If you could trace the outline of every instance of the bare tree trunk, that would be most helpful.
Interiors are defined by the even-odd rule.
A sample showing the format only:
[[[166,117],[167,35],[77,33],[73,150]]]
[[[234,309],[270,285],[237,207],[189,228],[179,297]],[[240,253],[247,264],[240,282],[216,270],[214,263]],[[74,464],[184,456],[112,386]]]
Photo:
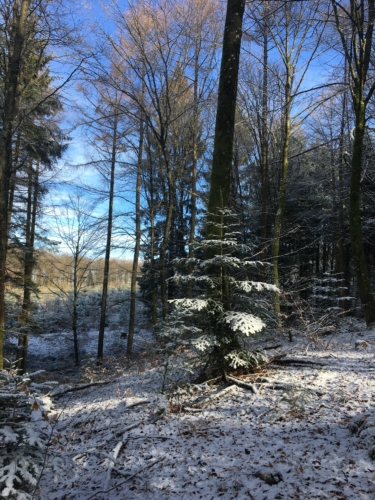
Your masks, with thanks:
[[[339,278],[339,296],[342,298],[348,295],[343,287],[348,284],[346,279],[344,239],[344,200],[343,177],[343,166],[345,162],[344,153],[345,153],[344,144],[344,139],[347,105],[347,93],[345,92],[343,96],[342,114],[340,128],[339,150],[338,181],[338,216],[337,235],[338,237],[336,243],[336,272]],[[350,301],[342,300],[339,305],[347,311],[350,307]],[[345,67],[345,72],[347,71]]]
[[[263,37],[263,71],[262,94],[262,116],[261,139],[261,203],[262,204],[261,211],[261,241],[263,258],[265,255],[265,247],[267,236],[267,213],[268,191],[268,129],[267,125],[268,111],[268,32],[267,9],[267,4],[265,4],[263,14],[264,14]]]
[[[21,69],[22,51],[25,39],[26,31],[27,15],[29,10],[30,0],[22,0],[19,14],[14,9],[13,31],[14,35],[11,54],[9,60],[9,68],[4,80],[4,100],[5,106],[2,115],[2,130],[0,136],[0,249],[0,370],[3,369],[3,346],[5,323],[5,275],[7,246],[8,222],[8,206],[9,188],[12,171],[12,151],[14,127],[14,123],[17,113],[18,104],[17,100]]]
[[[104,267],[104,272],[102,292],[101,309],[98,345],[97,361],[98,365],[102,364],[104,343],[104,335],[106,318],[107,296],[109,276],[110,253],[111,249],[111,243],[113,220],[114,183],[116,160],[117,138],[118,115],[118,111],[116,107],[114,114],[114,119],[112,141],[111,163],[110,178],[109,205],[108,211],[107,232],[106,248],[105,252]]]
[[[245,0],[228,0],[223,42],[223,47],[220,74],[214,145],[213,158],[208,206],[207,229],[207,237],[217,236],[221,237],[222,232],[217,223],[221,221],[220,209],[227,208],[230,192],[230,186],[233,151],[235,120],[239,66],[242,31],[242,26],[245,4]],[[212,249],[207,255],[208,259],[216,250]]]
[[[150,215],[150,222],[151,226],[150,231],[150,255],[151,277],[151,314],[153,326],[154,326],[158,323],[157,310],[157,295],[156,291],[155,268],[155,220],[154,211],[152,208]]]
[[[227,208],[231,192],[231,174],[233,158],[234,139],[236,106],[243,19],[245,4],[245,0],[228,0],[223,42],[223,46],[219,82],[219,88],[215,132],[213,158],[208,206],[206,235],[208,239],[222,239],[224,234],[225,220],[223,209]],[[220,341],[220,346],[216,355],[223,368],[225,364],[226,349],[231,350],[239,347],[237,338],[222,325],[214,324],[215,334]],[[221,284],[211,293],[221,301],[224,309],[228,308],[229,302],[228,281],[226,277],[226,269],[222,266],[212,266],[207,272],[214,276]],[[216,254],[222,254],[222,246],[219,241],[217,246],[206,249],[206,258],[210,259]],[[223,342],[223,336],[230,340]]]
[[[73,305],[72,326],[73,332],[74,346],[75,364],[79,366],[79,352],[77,324],[78,322],[78,313],[77,309],[78,305],[78,265],[79,253],[78,247],[74,256],[73,282]]]
[[[168,202],[166,218],[164,227],[164,231],[162,243],[160,249],[159,259],[160,261],[160,283],[161,291],[162,313],[162,318],[165,319],[167,315],[167,306],[168,300],[167,295],[168,291],[167,278],[167,270],[166,253],[168,248],[170,231],[172,222],[173,214],[173,210],[174,206],[173,201],[174,200],[172,183],[170,179],[168,179]],[[170,174],[167,175],[170,177]]]
[[[372,290],[367,267],[364,249],[362,233],[361,210],[360,196],[361,194],[361,184],[363,145],[365,130],[365,105],[362,96],[358,96],[358,101],[356,109],[356,118],[353,151],[351,165],[350,202],[349,212],[350,230],[354,267],[356,274],[359,293],[365,316],[366,323],[368,326],[375,323],[375,298]]]
[[[193,243],[195,239],[196,219],[196,202],[197,192],[196,194],[197,186],[197,166],[198,150],[197,152],[198,142],[197,132],[198,124],[198,91],[199,69],[199,42],[197,37],[195,44],[195,61],[194,72],[193,95],[193,115],[192,138],[192,166],[191,195],[191,215],[190,226],[189,243],[188,258],[194,258],[194,252]],[[188,298],[192,293],[191,287],[189,284],[187,291]],[[193,272],[193,266],[191,263],[188,268],[189,275]]]
[[[31,159],[28,174],[28,191],[26,221],[26,237],[25,246],[24,269],[23,303],[21,317],[21,326],[27,329],[30,320],[31,304],[31,294],[33,282],[32,277],[34,266],[34,247],[36,223],[36,217],[39,189],[39,161],[36,165],[35,172],[33,172],[32,161]],[[18,374],[25,374],[27,370],[28,331],[26,331],[18,338],[17,361]]]
[[[375,297],[372,290],[365,257],[362,232],[361,211],[361,184],[364,140],[366,121],[366,106],[375,92],[375,83],[367,91],[368,75],[371,62],[375,16],[375,0],[360,1],[356,0],[350,0],[349,9],[344,9],[336,0],[332,0],[332,4],[336,23],[336,27],[340,37],[345,58],[347,62],[350,78],[350,87],[355,115],[354,140],[351,162],[350,202],[349,211],[349,217],[351,244],[358,289],[367,325],[375,324]],[[347,22],[344,27],[343,16]],[[346,29],[350,30],[348,35]]]
[[[18,162],[20,145],[20,134],[18,134],[14,150],[14,158],[12,164],[12,169],[10,181],[9,191],[8,210],[7,231],[6,240],[8,245],[10,232],[11,222],[13,211],[14,197],[16,182],[16,166]]]
[[[290,112],[291,110],[291,70],[289,62],[287,60],[286,67],[285,102],[284,135],[283,141],[282,164],[282,170],[279,193],[278,204],[278,209],[275,220],[272,248],[272,259],[274,279],[274,284],[279,287],[279,261],[280,243],[282,223],[285,210],[286,198],[286,192],[288,172],[289,162],[288,157],[291,126]],[[275,312],[280,316],[280,293],[275,293]],[[286,39],[286,45],[288,42]],[[279,320],[279,326],[281,323]],[[288,53],[288,48],[286,52]]]
[[[131,283],[130,315],[129,320],[129,328],[127,346],[127,356],[129,359],[132,355],[136,310],[136,295],[138,266],[141,238],[141,176],[143,152],[144,132],[144,124],[142,119],[140,122],[140,132],[138,150],[137,169],[136,192],[136,199],[135,203],[136,219],[135,243],[132,272]]]

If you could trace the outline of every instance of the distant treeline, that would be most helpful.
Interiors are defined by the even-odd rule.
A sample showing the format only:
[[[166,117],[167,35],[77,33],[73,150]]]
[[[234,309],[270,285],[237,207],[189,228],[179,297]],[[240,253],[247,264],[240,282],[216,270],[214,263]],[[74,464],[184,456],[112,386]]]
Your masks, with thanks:
[[[36,265],[34,269],[32,278],[36,287],[44,291],[49,288],[52,291],[62,290],[66,291],[73,288],[74,272],[74,258],[66,254],[56,254],[44,251],[38,254]],[[80,288],[93,288],[101,286],[103,282],[104,264],[104,259],[90,259],[83,256],[77,265]],[[132,261],[120,259],[110,259],[109,288],[127,287],[130,286],[132,267]],[[17,270],[17,260],[15,257],[10,264],[12,269]],[[11,283],[16,286],[16,279]],[[15,276],[15,272],[11,273]]]

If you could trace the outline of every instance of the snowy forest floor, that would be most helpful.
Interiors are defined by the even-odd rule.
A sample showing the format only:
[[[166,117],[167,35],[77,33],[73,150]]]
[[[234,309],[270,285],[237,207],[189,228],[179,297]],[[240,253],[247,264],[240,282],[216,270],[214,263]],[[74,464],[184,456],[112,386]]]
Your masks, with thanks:
[[[70,380],[62,366],[40,375],[40,380],[59,380],[59,390],[88,382],[99,381],[109,383],[65,394],[55,400],[55,409],[60,417],[55,421],[40,488],[40,498],[44,500],[187,499],[253,499],[258,500],[281,499],[375,499],[375,464],[370,455],[375,443],[375,329],[367,329],[362,322],[347,320],[332,335],[315,338],[314,342],[302,333],[294,333],[293,344],[287,338],[272,337],[257,343],[257,347],[283,344],[275,350],[269,350],[270,356],[283,352],[300,362],[288,365],[270,365],[256,374],[239,377],[256,386],[256,393],[236,386],[219,399],[203,400],[225,388],[225,384],[208,386],[198,395],[182,395],[180,400],[172,405],[160,392],[163,374],[162,369],[150,355],[147,332],[137,336],[138,347],[146,354],[130,366],[123,360],[107,358],[104,369],[99,370],[89,361],[79,375],[72,369]],[[30,360],[34,368],[49,368],[52,363],[41,363],[52,356],[61,359],[59,349],[64,349],[64,340],[56,338],[56,342],[30,339]],[[121,342],[113,335],[109,351],[119,352]],[[88,334],[85,350],[90,353],[90,339]],[[319,364],[303,364],[304,360]],[[40,363],[36,366],[36,354]]]

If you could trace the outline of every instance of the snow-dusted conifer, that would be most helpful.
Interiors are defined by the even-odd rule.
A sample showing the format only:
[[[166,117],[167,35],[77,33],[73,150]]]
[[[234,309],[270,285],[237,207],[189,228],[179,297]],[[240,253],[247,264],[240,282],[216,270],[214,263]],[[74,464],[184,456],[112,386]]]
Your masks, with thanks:
[[[173,350],[179,345],[178,352],[189,352],[188,360],[191,365],[198,364],[207,376],[242,368],[249,369],[267,360],[263,351],[254,351],[251,346],[251,337],[262,331],[267,322],[274,320],[272,309],[269,305],[278,289],[273,285],[255,280],[259,273],[259,267],[263,268],[262,276],[267,264],[250,258],[252,247],[238,241],[240,234],[233,230],[233,223],[221,239],[205,239],[194,244],[197,257],[180,259],[175,262],[175,274],[172,279],[183,290],[189,288],[191,297],[187,298],[177,298],[169,301],[173,308],[166,320],[160,327],[160,337],[166,341],[165,345]],[[189,275],[183,274],[187,267],[195,270]],[[233,214],[222,211],[227,218],[233,219]],[[211,254],[210,258],[203,258],[203,252]]]
[[[38,478],[41,473],[46,447],[49,436],[50,424],[46,415],[50,410],[52,402],[47,396],[39,396],[36,392],[32,393],[26,384],[29,380],[27,376],[22,377],[1,370],[0,375],[0,497],[12,500],[30,500],[37,485]]]

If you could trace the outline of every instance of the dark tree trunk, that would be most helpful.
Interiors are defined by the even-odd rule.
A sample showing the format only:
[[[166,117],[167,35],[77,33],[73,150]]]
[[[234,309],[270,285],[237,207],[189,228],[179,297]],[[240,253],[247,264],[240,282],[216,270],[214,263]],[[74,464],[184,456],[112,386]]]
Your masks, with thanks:
[[[210,239],[214,236],[222,237],[222,231],[220,227],[221,217],[220,210],[227,207],[230,194],[230,186],[233,151],[235,120],[239,66],[242,32],[242,26],[245,4],[245,0],[228,0],[223,42],[222,58],[221,62],[216,120],[213,157],[208,205],[207,228],[207,238]],[[208,251],[208,258],[216,251],[212,251]]]
[[[19,14],[15,9],[12,29],[13,33],[12,43],[9,60],[9,68],[3,82],[4,88],[4,100],[5,106],[1,117],[2,125],[2,129],[0,135],[0,245],[0,370],[3,369],[3,345],[5,322],[5,276],[7,245],[8,223],[8,202],[10,182],[12,171],[12,152],[14,128],[14,123],[17,115],[19,83],[21,71],[22,52],[26,34],[27,17],[29,9],[30,0],[22,0]]]
[[[98,348],[97,361],[99,365],[102,363],[104,346],[104,335],[106,319],[107,299],[109,276],[110,255],[113,220],[114,185],[116,160],[117,140],[118,112],[115,108],[112,140],[111,162],[110,179],[109,202],[107,226],[107,234],[105,254],[104,265],[104,271],[102,291],[100,322],[98,342]]]
[[[140,126],[140,132],[138,150],[137,169],[136,192],[136,199],[135,203],[136,217],[135,243],[132,272],[131,283],[130,315],[129,320],[129,328],[127,346],[127,356],[129,359],[132,355],[134,332],[136,313],[136,296],[137,280],[138,266],[141,238],[141,177],[143,153],[144,131],[144,124],[141,119]]]
[[[221,62],[215,132],[213,158],[208,206],[206,235],[208,240],[213,239],[222,239],[224,234],[225,220],[223,209],[227,209],[231,193],[231,175],[233,156],[236,105],[242,31],[242,27],[245,4],[245,0],[228,0],[223,42],[222,58]],[[221,347],[214,354],[224,369],[225,363],[226,349],[231,350],[239,347],[237,337],[225,327],[214,322],[213,326]],[[221,285],[211,293],[221,301],[224,309],[228,309],[229,303],[228,281],[226,277],[226,269],[222,266],[212,266],[207,272],[216,278]],[[219,241],[217,247],[209,247],[206,251],[206,258],[210,259],[216,254],[222,254],[222,246]],[[231,340],[223,341],[224,337]]]
[[[274,279],[274,284],[279,287],[279,262],[280,244],[282,224],[285,210],[286,200],[287,184],[289,161],[288,159],[291,124],[290,114],[291,108],[291,83],[292,79],[291,74],[291,68],[288,60],[286,64],[285,104],[284,130],[282,160],[282,169],[278,201],[278,210],[276,215],[275,222],[272,246],[272,259]],[[280,316],[280,293],[275,293],[275,312]],[[281,322],[279,319],[279,324],[281,327]]]
[[[267,4],[266,2],[264,10],[263,41],[263,71],[262,94],[262,124],[260,137],[261,141],[261,197],[261,236],[262,254],[264,255],[267,236],[267,214],[268,192],[268,129],[267,125],[268,111],[268,37]]]
[[[78,261],[79,257],[78,248],[77,246],[76,253],[74,256],[73,283],[73,307],[72,324],[74,344],[74,350],[75,364],[79,366],[79,355],[78,334],[78,330],[77,332],[78,324],[78,274]]]
[[[28,175],[28,191],[26,221],[26,233],[24,265],[23,306],[22,304],[21,324],[26,330],[30,322],[31,302],[31,295],[33,283],[32,279],[32,275],[34,267],[34,247],[36,223],[36,218],[39,189],[39,163],[36,164],[35,173],[33,169],[31,160]],[[19,336],[17,354],[17,368],[19,374],[25,374],[27,370],[28,333],[27,329],[23,334]]]
[[[355,116],[354,141],[351,162],[351,171],[349,217],[350,233],[352,254],[358,289],[367,325],[375,324],[375,297],[372,291],[371,284],[367,267],[363,241],[361,215],[361,184],[364,140],[366,120],[366,108],[375,90],[375,83],[367,91],[368,75],[371,63],[375,14],[374,0],[350,0],[348,10],[344,9],[336,0],[332,0],[333,8],[337,30],[339,34],[350,77],[350,86]],[[350,36],[346,35],[348,28]]]
[[[349,214],[351,242],[354,265],[359,293],[367,325],[375,324],[375,298],[372,289],[367,267],[364,249],[362,233],[361,210],[361,200],[360,202],[363,147],[365,129],[365,105],[360,95],[356,109],[356,119],[354,137],[354,142],[351,166],[350,201]]]
[[[197,207],[196,209],[197,185],[197,180],[198,140],[198,92],[199,70],[199,43],[196,39],[195,50],[195,62],[194,73],[193,96],[194,101],[193,114],[192,139],[192,168],[191,191],[191,216],[190,225],[189,242],[188,257],[192,259],[194,256],[194,252],[193,243],[195,239],[196,221]],[[191,285],[188,285],[187,290],[187,297],[192,297],[192,289]],[[188,269],[188,273],[191,274],[194,268],[193,264],[189,264]]]

